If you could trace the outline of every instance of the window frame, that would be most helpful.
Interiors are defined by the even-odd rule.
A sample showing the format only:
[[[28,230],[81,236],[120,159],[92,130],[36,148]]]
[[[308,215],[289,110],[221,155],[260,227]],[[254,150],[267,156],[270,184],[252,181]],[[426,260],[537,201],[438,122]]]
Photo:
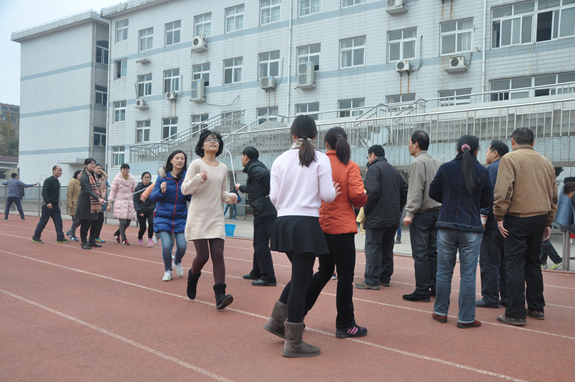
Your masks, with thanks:
[[[139,47],[138,45],[139,52],[141,52],[153,49],[153,27],[148,27],[150,28],[143,29],[138,32],[139,40]],[[142,43],[145,42],[146,48],[142,50]],[[145,32],[146,34],[144,35],[141,33]]]
[[[275,77],[279,77],[280,69],[280,50],[276,51],[268,52],[258,54],[258,75],[259,79],[271,76]],[[276,74],[273,74],[272,71],[275,63],[275,70]],[[276,58],[272,58],[272,54],[276,55],[274,54],[278,53]],[[266,75],[263,75],[263,69],[265,65],[265,69]],[[267,55],[267,59],[262,59],[263,55]]]
[[[307,103],[295,104],[295,114],[298,115],[308,115],[314,119],[315,120],[319,120],[320,102],[311,102]],[[309,107],[313,105],[317,105],[317,111],[315,110],[310,111],[313,113],[318,113],[316,114],[310,114],[310,112]],[[298,111],[298,109],[303,106],[307,107],[306,108],[306,111]]]
[[[192,134],[196,133],[205,128],[208,126],[207,124],[202,122],[209,120],[209,115],[208,113],[204,113],[202,114],[192,114],[190,117],[190,126],[192,129]],[[196,118],[200,119],[198,121],[194,121],[195,117]]]
[[[417,27],[412,27],[399,30],[389,31],[387,33],[387,58],[389,63],[416,59],[417,55]],[[413,57],[405,57],[404,52],[406,43],[413,43]],[[391,55],[392,51],[391,46],[393,44],[399,44],[399,59],[392,59]],[[390,40],[390,34],[401,32],[401,39]],[[405,32],[414,30],[414,37],[404,37]]]
[[[128,39],[128,35],[129,19],[124,19],[116,22],[116,43],[127,40]]]
[[[342,0],[341,3],[341,9],[354,6],[365,3],[368,1],[366,0]],[[353,4],[347,4],[346,6],[346,2],[350,2]]]
[[[266,25],[281,21],[281,0],[260,0],[260,26]],[[264,23],[264,13],[269,11],[268,21]],[[274,10],[279,9],[279,14],[273,15]],[[264,2],[269,2],[269,4],[264,6]],[[277,16],[277,19],[272,19]]]
[[[163,83],[164,81],[164,90],[163,94],[165,94],[169,92],[178,92],[180,89],[180,72],[179,68],[176,68],[172,69],[164,70]],[[166,76],[169,72],[170,76]],[[174,74],[175,71],[177,71],[177,74]],[[176,85],[178,86],[174,86],[174,82]],[[167,86],[168,84],[169,82],[169,86]]]
[[[365,34],[364,36],[360,36],[349,38],[344,39],[340,39],[340,43],[339,56],[340,56],[339,69],[345,69],[363,66],[367,65],[366,64],[366,46],[367,40]],[[344,53],[350,51],[351,51],[351,65],[343,66],[343,61],[344,61],[343,57]],[[362,50],[363,60],[362,58],[363,63],[355,65],[355,55],[357,50]],[[342,47],[342,43],[348,40],[352,40],[352,46],[344,48]],[[357,39],[361,38],[365,39],[363,45],[355,45]]]
[[[322,0],[303,0],[299,0],[298,3],[299,10],[298,11],[298,17],[304,17],[309,16],[313,14],[321,12],[322,2]],[[308,9],[308,12],[304,14],[302,12],[303,9]],[[309,4],[304,8],[303,4],[301,4],[305,2]],[[314,1],[317,3],[314,7],[313,3]]]
[[[349,117],[360,116],[364,113],[363,109],[357,109],[365,106],[365,98],[356,98],[352,99],[346,99],[338,100],[338,118]],[[350,107],[348,108],[341,105],[342,102],[350,102]],[[361,103],[359,106],[354,106],[354,102]]]
[[[243,72],[243,57],[236,57],[238,58],[225,59],[224,62],[223,68],[224,72],[223,79],[223,84],[226,85],[231,85],[242,82]],[[226,71],[229,71],[227,70],[231,70],[232,75],[232,79],[231,82],[226,82]],[[232,61],[232,66],[226,66],[226,61]],[[239,70],[239,74],[240,78],[238,81],[236,77],[237,70]],[[240,64],[236,65],[236,60],[241,60]]]
[[[123,164],[125,163],[125,146],[112,146],[112,167],[119,167]]]
[[[178,117],[168,117],[162,119],[162,140],[172,140],[178,133],[177,128],[178,130]],[[170,133],[166,137],[166,132]],[[175,124],[174,122],[175,119]],[[168,129],[167,131],[165,130]]]
[[[440,98],[438,101],[439,107],[456,106],[456,105],[471,104],[471,100],[472,88],[461,88],[459,89],[454,89],[442,90],[438,91],[438,97]],[[446,93],[448,92],[452,92],[452,95],[442,95],[442,93]]]
[[[136,135],[135,142],[137,143],[141,143],[150,142],[151,123],[150,119],[146,119],[148,120],[144,120],[136,121]],[[147,140],[146,138],[145,140],[146,136],[147,134]]]
[[[310,62],[314,62],[314,71],[318,72],[320,70],[321,50],[321,43],[313,44],[297,47],[297,54],[298,64]],[[319,51],[311,53],[311,49],[315,46],[319,46]],[[300,49],[307,48],[307,53],[303,54],[300,54]],[[317,63],[310,58],[318,56]],[[302,60],[304,57],[306,60]]]
[[[211,66],[209,62],[205,63],[199,64],[192,66],[192,80],[204,79],[204,87],[208,87],[209,86],[209,82],[210,70]],[[196,67],[197,68],[201,69],[198,71],[196,71]],[[207,70],[205,67],[207,64]]]
[[[231,33],[240,30],[244,30],[244,24],[245,4],[241,4],[231,7],[225,8],[224,13],[224,27],[225,33]],[[233,26],[234,24],[234,29],[229,29],[228,19],[233,19],[234,21]],[[234,13],[230,15],[228,12],[233,9]],[[241,6],[241,12],[236,11]],[[235,19],[240,19],[239,22]],[[239,23],[241,26],[237,27]]]
[[[575,70],[571,72],[552,73],[528,76],[497,79],[489,80],[489,86],[490,92],[489,101],[494,102],[504,100],[524,98],[535,98],[541,96],[553,95],[571,93],[575,93],[575,84],[569,85],[565,91],[565,83],[575,82]],[[530,79],[530,85],[521,87],[513,87],[513,81],[520,81],[528,78]],[[546,84],[536,85],[537,79],[554,76],[554,82]],[[493,90],[493,83],[508,81],[508,87],[506,88]],[[574,76],[574,81],[562,81],[560,76]],[[536,86],[549,86],[547,87],[541,87],[537,89],[532,88]],[[541,94],[547,90],[547,94]],[[524,97],[521,95],[527,95]]]
[[[107,90],[103,90],[96,88],[95,91],[95,96],[94,101],[95,105],[107,106]],[[98,102],[98,95],[100,95],[100,101],[102,102]]]
[[[127,59],[121,59],[115,61],[115,80],[121,79],[127,77]]]
[[[96,46],[96,54],[95,61],[96,63],[100,63],[106,65],[108,65],[109,59],[109,48],[99,44],[104,44],[108,45],[108,41],[97,41]],[[100,60],[97,58],[100,57]],[[104,62],[101,61],[104,60]]]
[[[178,44],[181,42],[181,20],[175,20],[177,21],[170,22],[165,24],[165,38],[164,43],[166,47],[169,46],[173,45]],[[172,42],[168,43],[169,37],[171,34],[171,38]],[[179,24],[176,28],[176,23],[180,23]],[[171,29],[168,29],[170,25],[171,25]],[[176,35],[177,37],[177,41],[175,41],[176,39]]]
[[[102,128],[94,127],[93,138],[93,146],[96,147],[105,147],[106,145],[106,137],[105,128]],[[96,129],[100,129],[104,131],[96,131]]]
[[[469,18],[444,22],[440,24],[440,56],[446,56],[467,53],[472,52],[473,38],[473,29],[474,31],[473,17]],[[444,37],[452,36],[455,35],[454,51],[445,53],[443,52],[444,42]],[[469,49],[465,50],[458,50],[458,45],[459,37],[465,34],[470,34],[469,40],[470,42]],[[455,23],[455,30],[451,31],[443,32],[441,30],[443,26],[451,23]],[[471,27],[466,29],[459,29],[459,23],[465,22],[467,21],[471,21]]]
[[[137,91],[138,97],[142,97],[149,96],[152,94],[152,81],[153,77],[151,72],[146,74],[138,75],[137,78]],[[149,79],[147,78],[149,75]]]
[[[116,123],[125,122],[126,118],[126,101],[124,100],[122,101],[116,101],[113,103],[114,111],[114,123]]]
[[[260,117],[262,117],[268,114],[273,114],[278,115],[279,113],[279,107],[277,106],[270,106],[266,107],[256,108],[256,115],[258,119],[258,125],[259,125],[269,120],[270,121],[276,121],[279,119],[276,117],[272,117],[268,119],[260,119]],[[265,111],[265,113],[261,114],[260,111]]]
[[[212,12],[208,12],[200,15],[194,16],[194,36],[197,36],[202,35],[207,37],[212,35],[211,34],[211,33]],[[208,24],[209,25],[209,29],[208,33],[205,32],[205,28]],[[205,19],[206,16],[209,16],[209,20],[207,22]],[[198,27],[201,27],[201,32],[198,32]],[[200,17],[202,17],[202,21],[198,21]]]
[[[536,0],[525,2],[505,5],[491,8],[491,49],[496,49],[526,44],[530,44],[536,42],[537,21],[537,9],[538,1]],[[531,17],[531,28],[529,29],[530,37],[530,41],[523,42],[523,37],[524,19],[526,19]],[[502,32],[505,22],[511,22],[510,27],[509,44],[502,45],[503,34]],[[513,42],[513,31],[515,20],[519,20],[518,36],[520,40],[517,44]],[[533,3],[533,9],[534,10],[516,13],[515,7]],[[507,7],[511,7],[511,14],[502,16],[494,16],[495,12]],[[498,35],[497,40],[494,36],[498,30]],[[496,23],[499,26],[496,28]]]

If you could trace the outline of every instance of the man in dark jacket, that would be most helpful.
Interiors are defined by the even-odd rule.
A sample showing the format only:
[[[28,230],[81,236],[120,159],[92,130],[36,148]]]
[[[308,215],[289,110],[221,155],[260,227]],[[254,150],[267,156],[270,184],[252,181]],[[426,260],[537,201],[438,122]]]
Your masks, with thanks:
[[[53,221],[56,229],[58,243],[69,243],[70,241],[65,238],[63,231],[63,226],[60,208],[59,207],[60,185],[58,179],[62,174],[62,168],[56,164],[52,169],[53,175],[45,180],[42,189],[42,196],[44,203],[42,206],[42,213],[38,224],[33,235],[32,240],[35,243],[42,243],[41,236],[42,232],[51,217]]]
[[[368,158],[370,166],[366,176],[365,187],[368,199],[364,209],[366,219],[364,225],[366,232],[365,252],[366,258],[365,281],[355,285],[359,289],[380,289],[380,285],[389,287],[391,275],[393,274],[393,258],[394,236],[399,225],[400,214],[406,202],[408,188],[408,184],[394,167],[386,161],[384,148],[380,145],[373,145],[368,150]]]
[[[258,286],[276,286],[276,280],[271,253],[269,246],[271,227],[277,217],[277,212],[269,197],[270,189],[270,172],[263,163],[258,160],[259,156],[259,152],[253,146],[248,146],[243,149],[242,158],[243,172],[247,173],[247,185],[236,184],[235,189],[248,194],[249,204],[253,209],[254,221],[253,225],[254,231],[253,245],[254,249],[253,268],[250,273],[243,276],[244,279],[253,280],[251,285]]]

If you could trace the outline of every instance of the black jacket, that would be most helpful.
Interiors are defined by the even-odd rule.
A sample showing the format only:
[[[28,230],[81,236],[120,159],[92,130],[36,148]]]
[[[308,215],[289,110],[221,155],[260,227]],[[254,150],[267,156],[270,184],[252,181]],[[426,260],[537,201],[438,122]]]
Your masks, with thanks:
[[[256,159],[253,159],[248,162],[243,170],[248,175],[247,180],[247,184],[240,186],[239,190],[243,193],[247,193],[249,204],[253,209],[253,213],[254,217],[263,216],[277,215],[277,212],[269,197],[270,189],[270,172],[263,163]]]
[[[139,182],[135,189],[133,197],[133,202],[137,215],[142,214],[140,213],[146,214],[150,212],[153,212],[156,206],[156,203],[147,198],[145,202],[143,202],[139,199],[144,191],[140,190],[144,190],[150,186],[150,184],[147,186],[144,185],[143,182]]]
[[[389,228],[398,227],[400,222],[400,215],[406,203],[407,197],[408,184],[394,167],[388,163],[384,157],[378,157],[372,162],[366,175],[365,187],[368,199],[364,209],[366,219],[364,224],[364,228]]]

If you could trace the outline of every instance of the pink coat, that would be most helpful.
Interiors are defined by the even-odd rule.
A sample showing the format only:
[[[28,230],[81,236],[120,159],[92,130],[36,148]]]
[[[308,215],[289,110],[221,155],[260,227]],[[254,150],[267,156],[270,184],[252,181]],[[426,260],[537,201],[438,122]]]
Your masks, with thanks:
[[[136,219],[136,212],[133,203],[133,195],[136,185],[134,177],[130,173],[127,181],[124,179],[121,173],[118,173],[112,182],[109,199],[115,199],[113,206],[113,215],[118,219]]]

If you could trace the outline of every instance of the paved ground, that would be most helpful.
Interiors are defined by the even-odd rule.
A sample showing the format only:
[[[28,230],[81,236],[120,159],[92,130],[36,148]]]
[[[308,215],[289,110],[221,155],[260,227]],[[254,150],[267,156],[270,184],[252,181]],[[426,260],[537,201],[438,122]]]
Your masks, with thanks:
[[[483,381],[496,380],[531,381],[570,381],[575,373],[572,355],[575,348],[575,274],[545,270],[546,320],[528,319],[527,327],[519,328],[498,323],[495,318],[504,309],[480,309],[476,317],[484,323],[481,328],[461,330],[456,327],[458,287],[458,268],[454,277],[451,311],[447,325],[431,320],[432,303],[412,303],[404,301],[400,296],[413,290],[413,262],[409,256],[396,256],[391,287],[377,291],[353,290],[357,322],[369,329],[368,335],[360,339],[337,339],[334,335],[336,281],[331,281],[306,319],[305,339],[323,350],[318,358],[288,359],[281,356],[282,341],[261,329],[284,285],[289,280],[290,266],[284,255],[273,253],[279,287],[254,287],[240,277],[251,267],[252,245],[249,239],[229,238],[226,242],[227,291],[234,295],[234,303],[221,313],[215,310],[210,262],[206,267],[199,282],[197,300],[191,301],[185,296],[186,278],[176,278],[170,282],[162,282],[163,269],[159,247],[122,246],[111,239],[115,226],[105,225],[102,237],[108,240],[101,249],[82,251],[77,243],[57,244],[52,224],[48,225],[43,236],[44,244],[33,244],[30,239],[38,218],[28,217],[26,223],[14,218],[0,225],[0,381],[270,381]],[[365,263],[363,252],[358,251],[356,281],[361,281]],[[237,221],[236,236],[248,236],[249,222]],[[186,269],[191,263],[195,252],[190,244],[183,262]],[[130,229],[128,238],[135,243],[135,229]]]

